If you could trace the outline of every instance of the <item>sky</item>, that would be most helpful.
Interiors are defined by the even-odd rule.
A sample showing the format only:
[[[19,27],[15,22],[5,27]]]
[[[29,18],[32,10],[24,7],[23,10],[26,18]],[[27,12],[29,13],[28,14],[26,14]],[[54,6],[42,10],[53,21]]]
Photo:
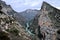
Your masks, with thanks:
[[[40,10],[41,7],[43,2],[44,1],[48,3],[57,8],[60,9],[60,0],[2,0],[5,1],[7,5],[11,5],[11,6],[13,9],[14,10],[17,12],[21,12],[28,9],[35,9]]]

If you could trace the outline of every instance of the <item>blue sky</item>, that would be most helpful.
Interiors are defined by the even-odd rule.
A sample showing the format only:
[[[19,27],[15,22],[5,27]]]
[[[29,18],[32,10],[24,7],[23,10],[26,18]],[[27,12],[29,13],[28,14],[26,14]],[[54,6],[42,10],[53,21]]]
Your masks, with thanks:
[[[6,4],[11,5],[11,6],[15,11],[19,12],[23,11],[27,9],[38,9],[38,11],[41,7],[43,1],[45,1],[52,5],[53,6],[59,9],[60,9],[60,0],[2,0],[6,2]]]

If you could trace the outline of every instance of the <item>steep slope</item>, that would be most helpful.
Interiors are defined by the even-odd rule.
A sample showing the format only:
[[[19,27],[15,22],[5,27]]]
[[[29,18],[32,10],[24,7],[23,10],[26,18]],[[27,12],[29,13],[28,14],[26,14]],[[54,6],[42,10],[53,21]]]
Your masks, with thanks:
[[[25,18],[17,12],[13,10],[11,6],[9,5],[5,5],[7,4],[3,1],[0,1],[0,3],[3,8],[2,12],[3,11],[6,13],[8,13],[8,15],[15,17],[16,21],[17,19],[18,21],[21,25],[24,25],[25,22]]]
[[[59,31],[60,25],[60,10],[57,9],[49,4],[45,2],[43,2],[42,6],[40,12],[41,10],[41,14],[39,18],[39,25],[41,26],[41,30],[43,33],[44,34],[45,33],[46,38],[44,39],[49,40],[56,40],[56,33],[58,29]]]
[[[29,21],[29,29],[32,33],[37,34],[38,33],[37,28],[38,28],[38,19],[40,15],[40,9],[39,11],[32,20]],[[31,30],[32,30],[32,31]],[[36,31],[37,31],[37,32]]]
[[[45,34],[45,40],[56,40],[57,38],[58,40],[60,39],[60,31],[59,30],[60,30],[60,21],[59,21],[60,20],[59,17],[60,17],[60,10],[57,9],[58,9],[45,2],[44,1],[41,8],[41,10],[39,10],[39,12],[37,14],[34,18],[34,19],[30,21],[31,24],[30,25],[29,29],[32,33],[38,35],[38,27],[40,25],[41,28],[41,31],[43,35]],[[57,32],[57,31],[59,31]],[[32,31],[31,30],[32,30]],[[58,33],[59,32],[59,33]],[[59,36],[58,36],[59,35]]]
[[[31,35],[27,32],[25,30],[21,24],[19,24],[18,20],[14,19],[16,18],[12,16],[7,13],[7,9],[2,6],[4,4],[0,4],[0,40],[38,40],[38,37],[35,35]],[[5,12],[5,10],[6,10],[6,11]],[[19,18],[19,20],[20,20],[20,19]]]
[[[13,10],[10,5],[6,5],[5,2],[4,2],[0,0],[0,5],[1,3],[0,8],[0,29],[1,33],[4,32],[5,32],[5,34],[10,34],[6,36],[10,36],[8,38],[11,40],[41,40],[39,38],[41,37],[38,38],[39,35],[38,34],[42,35],[38,32],[41,30],[41,32],[43,35],[44,37],[45,35],[45,40],[57,40],[55,39],[59,40],[60,38],[60,10],[57,9],[49,4],[45,2],[44,1],[41,7],[41,10],[33,10],[29,9],[25,11],[18,13]],[[25,28],[26,29],[23,28],[24,26]],[[42,27],[41,28],[41,29],[38,28]],[[2,8],[1,9],[1,7],[2,7]],[[17,23],[17,21],[18,21],[18,22]],[[5,36],[6,35],[4,35],[4,36]]]
[[[15,17],[16,21],[17,19],[18,21],[21,25],[25,25],[27,21],[28,23],[30,20],[34,20],[33,19],[39,11],[40,10],[36,10],[28,9],[25,11],[19,13],[13,10],[11,6],[10,5],[6,5],[6,3],[2,1],[0,1],[1,5],[2,3],[3,11],[8,13],[8,15],[10,15],[14,17]]]

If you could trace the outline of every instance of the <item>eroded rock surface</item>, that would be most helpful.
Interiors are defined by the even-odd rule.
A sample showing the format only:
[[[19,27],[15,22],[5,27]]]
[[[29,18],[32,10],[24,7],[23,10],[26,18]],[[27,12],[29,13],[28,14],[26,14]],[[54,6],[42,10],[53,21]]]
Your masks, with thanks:
[[[59,20],[60,20],[59,18],[60,10],[59,10],[55,8],[49,4],[45,2],[43,2],[42,6],[40,12],[41,10],[41,14],[39,20],[39,25],[41,26],[41,30],[43,34],[44,32],[46,37],[45,36],[45,40],[56,40],[56,33],[57,31],[60,27],[59,28],[60,24]]]

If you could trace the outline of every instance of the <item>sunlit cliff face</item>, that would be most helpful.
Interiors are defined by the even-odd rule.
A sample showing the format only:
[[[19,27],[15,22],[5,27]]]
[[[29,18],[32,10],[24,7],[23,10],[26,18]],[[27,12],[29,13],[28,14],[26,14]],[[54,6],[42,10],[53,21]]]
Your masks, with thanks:
[[[42,11],[41,9],[41,14],[39,18],[39,23],[37,23],[41,26],[49,27],[52,26],[52,23],[49,17],[48,16],[48,12],[49,11],[45,10],[45,7]]]

